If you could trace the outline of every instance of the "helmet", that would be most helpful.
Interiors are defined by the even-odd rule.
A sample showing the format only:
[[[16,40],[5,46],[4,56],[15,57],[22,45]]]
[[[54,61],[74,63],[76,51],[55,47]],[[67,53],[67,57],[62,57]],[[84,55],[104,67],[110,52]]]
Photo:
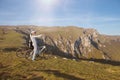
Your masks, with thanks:
[[[36,33],[36,31],[31,31],[31,34]]]

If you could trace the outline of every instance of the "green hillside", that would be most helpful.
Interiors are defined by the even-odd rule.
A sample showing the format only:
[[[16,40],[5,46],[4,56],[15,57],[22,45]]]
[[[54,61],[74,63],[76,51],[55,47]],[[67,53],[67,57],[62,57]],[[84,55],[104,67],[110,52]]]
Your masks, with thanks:
[[[108,63],[105,64],[101,62],[92,61],[88,60],[84,60],[76,61],[68,59],[69,60],[64,60],[63,58],[57,57],[59,58],[45,59],[38,59],[38,57],[36,61],[30,61],[23,58],[17,58],[14,52],[10,52],[8,53],[2,53],[0,57],[0,79],[5,80],[20,80],[18,79],[27,80],[61,80],[119,80],[120,78],[120,65]]]
[[[120,78],[120,62],[114,61],[107,61],[103,59],[81,59],[77,61],[73,59],[67,59],[62,57],[56,56],[52,57],[54,58],[42,59],[38,57],[37,56],[37,60],[35,61],[28,60],[24,58],[21,58],[17,57],[15,52],[17,48],[18,48],[25,45],[22,44],[25,42],[23,38],[23,34],[17,33],[19,32],[14,31],[14,28],[9,29],[9,28],[6,29],[6,33],[4,35],[3,32],[3,28],[0,28],[0,80],[119,80]],[[50,35],[53,33],[49,34],[47,33],[49,32],[46,32],[46,35]],[[116,47],[119,46],[116,42]],[[65,33],[64,31],[59,34]],[[109,54],[112,55],[112,53]],[[77,30],[79,29],[74,29]],[[72,35],[71,32],[70,34]],[[55,36],[57,37],[56,34]],[[113,55],[116,56],[118,55]],[[113,57],[116,58],[118,57]],[[66,28],[65,30],[67,30]],[[75,34],[74,32],[73,34]]]
[[[0,39],[1,37],[0,42],[0,49],[3,50],[12,50],[13,48],[13,50],[21,46],[23,45],[21,44],[25,41],[22,39],[22,35],[18,33],[12,29],[4,28],[0,28]],[[3,33],[4,30],[5,33]]]
[[[102,49],[104,50],[102,51],[105,51],[109,56],[110,54],[111,59],[116,61],[120,61],[120,42],[114,41],[110,41],[109,43],[105,43],[106,47]]]

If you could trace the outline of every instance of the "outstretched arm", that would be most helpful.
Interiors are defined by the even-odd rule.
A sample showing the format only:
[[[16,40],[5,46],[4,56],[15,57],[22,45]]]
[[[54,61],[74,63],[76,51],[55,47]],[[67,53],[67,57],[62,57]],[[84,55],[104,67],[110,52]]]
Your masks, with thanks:
[[[42,34],[38,35],[34,35],[33,37],[42,37]]]

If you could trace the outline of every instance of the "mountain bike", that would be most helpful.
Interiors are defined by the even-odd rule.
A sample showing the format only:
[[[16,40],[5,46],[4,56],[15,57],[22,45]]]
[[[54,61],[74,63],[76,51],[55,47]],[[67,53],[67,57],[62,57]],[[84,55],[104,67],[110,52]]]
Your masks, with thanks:
[[[38,51],[39,51],[37,55],[36,53],[36,57],[42,58],[46,58],[45,54],[46,48],[46,46],[39,46],[41,47],[37,47],[39,48]],[[28,49],[25,55],[25,58],[28,59],[32,59],[32,58],[34,51],[30,49],[29,51]]]
[[[36,54],[37,57],[44,58],[52,58],[53,56],[52,51],[52,47],[56,45],[55,44],[52,39],[48,36],[45,37],[45,42],[44,46],[40,46],[38,50],[39,50],[39,54]],[[31,59],[33,54],[33,48],[29,48],[28,45],[27,47],[25,43],[25,47],[22,47],[16,50],[16,56],[22,58]]]
[[[18,48],[16,51],[16,56],[21,58],[25,58],[27,52],[31,50],[30,48],[26,47],[20,47],[22,48]]]

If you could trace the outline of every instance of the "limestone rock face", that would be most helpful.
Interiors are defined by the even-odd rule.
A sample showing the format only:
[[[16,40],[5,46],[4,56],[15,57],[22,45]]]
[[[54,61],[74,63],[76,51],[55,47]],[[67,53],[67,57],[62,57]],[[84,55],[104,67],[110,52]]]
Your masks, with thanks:
[[[73,40],[70,38],[74,37],[69,35],[69,37],[67,37],[67,38],[59,34],[58,34],[56,38],[46,35],[43,35],[42,39],[44,44],[48,45],[47,46],[48,53],[49,52],[51,52],[55,54],[61,54],[67,56],[69,56],[77,58],[83,57],[83,56],[87,58],[91,58],[94,57],[92,53],[95,53],[93,52],[92,52],[95,48],[98,52],[99,50],[99,46],[100,48],[102,44],[100,43],[99,38],[98,39],[99,33],[95,30],[93,30],[89,32],[89,30],[85,30],[87,31],[83,31],[82,35],[78,36],[79,37]],[[102,56],[104,55],[100,54],[98,55]],[[42,44],[41,42],[40,44]]]
[[[112,36],[102,35],[97,32],[97,30],[93,29],[87,29],[75,27],[51,27],[53,28],[45,27],[36,27],[38,28],[32,27],[19,27],[15,29],[18,32],[23,34],[27,36],[29,36],[30,30],[32,29],[37,31],[39,35],[40,34],[43,34],[41,38],[39,39],[38,39],[40,46],[42,45],[46,45],[46,53],[50,53],[61,56],[65,57],[76,58],[92,58],[112,60],[120,60],[119,58],[120,57],[115,55],[120,55],[120,51],[117,49],[119,46],[120,48],[119,42],[120,44],[120,37],[118,36]],[[24,35],[23,39],[25,39],[27,43],[28,41],[29,37],[25,37]],[[114,47],[118,47],[116,48]]]

